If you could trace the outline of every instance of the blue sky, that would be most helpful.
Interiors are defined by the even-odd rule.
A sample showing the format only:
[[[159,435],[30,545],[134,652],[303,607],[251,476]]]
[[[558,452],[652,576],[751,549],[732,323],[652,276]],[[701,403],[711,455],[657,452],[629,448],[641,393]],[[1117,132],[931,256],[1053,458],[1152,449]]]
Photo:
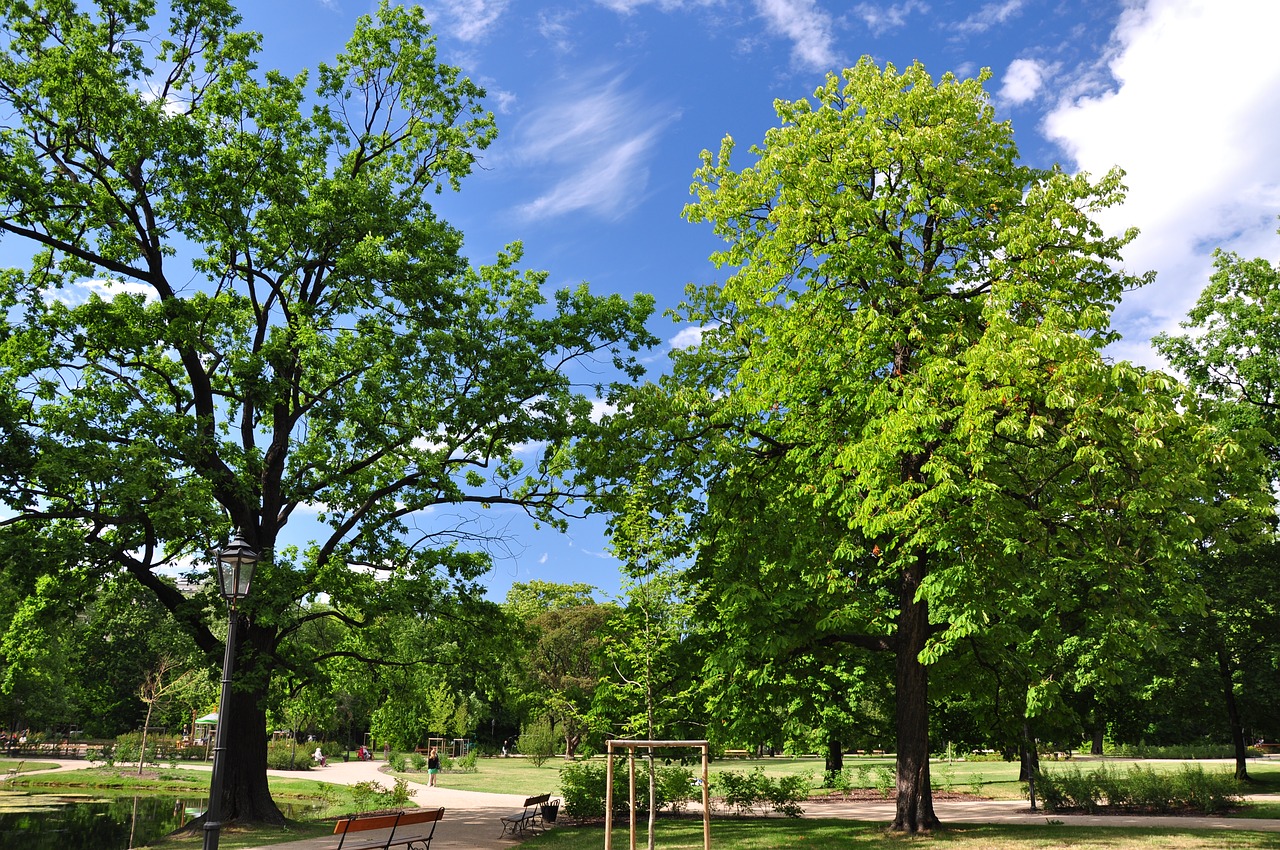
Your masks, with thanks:
[[[466,234],[468,255],[483,262],[511,240],[524,240],[528,266],[550,270],[553,286],[588,281],[597,292],[653,293],[661,310],[678,304],[685,283],[717,279],[706,257],[718,246],[708,228],[684,223],[680,216],[699,154],[732,134],[744,150],[776,122],[772,101],[808,97],[827,75],[866,56],[902,67],[918,58],[933,73],[969,76],[988,66],[994,75],[988,85],[1001,115],[1012,120],[1023,158],[1032,164],[1102,173],[1117,164],[1128,172],[1129,200],[1104,218],[1113,230],[1135,225],[1144,232],[1125,258],[1131,270],[1157,269],[1157,283],[1126,298],[1115,319],[1125,338],[1112,354],[1148,365],[1160,365],[1147,342],[1152,334],[1175,327],[1207,279],[1210,251],[1220,244],[1250,256],[1280,257],[1276,215],[1280,213],[1280,49],[1280,3],[1275,0],[997,0],[987,3],[958,0],[560,0],[432,0],[421,5],[438,35],[441,59],[460,66],[487,90],[501,133],[459,195],[442,197],[440,211]],[[611,595],[619,588],[619,570],[597,523],[575,525],[568,534],[533,530],[518,515],[487,518],[512,534],[510,546],[496,552],[489,592],[500,600],[513,580],[588,581]],[[247,25],[264,33],[265,64],[290,70],[312,66],[341,47],[357,16],[376,7],[356,0],[270,0],[244,5]],[[652,327],[667,344],[651,358],[657,370],[684,330],[659,316]]]
[[[1280,257],[1276,215],[1280,212],[1280,60],[1279,0],[874,0],[560,0],[431,0],[420,5],[438,33],[440,54],[485,87],[501,133],[459,194],[440,197],[438,210],[467,235],[466,253],[479,264],[513,240],[525,242],[527,266],[550,271],[553,288],[588,281],[596,292],[653,293],[660,310],[676,306],[686,283],[718,279],[706,257],[719,246],[707,227],[684,223],[680,216],[699,154],[732,134],[744,152],[776,123],[772,100],[805,98],[831,73],[866,56],[903,67],[918,58],[935,77],[949,70],[963,77],[991,68],[990,90],[1001,116],[1011,119],[1024,160],[1101,174],[1116,164],[1128,171],[1129,201],[1103,218],[1110,229],[1138,226],[1143,232],[1125,257],[1131,271],[1157,270],[1157,283],[1127,296],[1115,319],[1125,338],[1111,353],[1147,365],[1160,365],[1147,342],[1153,333],[1174,328],[1207,280],[1211,250],[1220,245],[1250,256]],[[496,552],[489,593],[500,600],[513,580],[587,581],[613,595],[621,580],[599,523],[575,525],[568,534],[533,530],[521,516],[493,510],[483,517],[511,538]],[[263,66],[293,72],[328,59],[341,49],[358,16],[377,7],[368,0],[244,0],[245,25],[264,34]],[[658,316],[651,325],[665,345],[651,354],[652,369],[661,370],[670,347],[690,332]]]

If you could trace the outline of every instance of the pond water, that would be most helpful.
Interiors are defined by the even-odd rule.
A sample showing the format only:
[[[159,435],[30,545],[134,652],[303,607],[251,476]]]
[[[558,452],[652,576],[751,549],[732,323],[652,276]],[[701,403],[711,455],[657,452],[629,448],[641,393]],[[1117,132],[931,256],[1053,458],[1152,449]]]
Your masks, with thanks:
[[[145,845],[182,826],[204,811],[208,796],[175,797],[172,793],[92,792],[78,794],[0,791],[0,850],[124,850]],[[311,807],[280,805],[282,812],[289,818],[304,817]]]

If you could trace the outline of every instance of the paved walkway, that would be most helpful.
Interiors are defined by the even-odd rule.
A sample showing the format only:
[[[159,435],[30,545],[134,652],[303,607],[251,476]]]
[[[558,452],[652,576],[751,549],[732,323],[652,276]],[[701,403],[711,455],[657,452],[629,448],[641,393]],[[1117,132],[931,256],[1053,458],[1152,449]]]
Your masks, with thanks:
[[[1101,826],[1143,828],[1216,829],[1280,832],[1280,819],[1264,819],[1185,816],[1080,815],[1029,811],[1026,800],[985,800],[968,798],[956,800],[935,800],[935,811],[944,824],[1004,823],[1041,825],[1050,820],[1073,826]],[[523,796],[462,791],[445,787],[428,787],[425,783],[408,782],[411,795],[420,806],[445,806],[445,818],[439,823],[432,844],[433,850],[497,850],[516,847],[518,843],[501,835],[500,817],[520,809]],[[805,818],[839,818],[887,824],[895,817],[892,800],[806,802]],[[377,770],[384,762],[338,762],[308,772],[304,777],[349,786],[368,779],[390,785],[390,779]],[[332,836],[271,845],[272,850],[319,850],[335,846]],[[85,761],[57,761],[59,771],[80,769],[89,766]],[[1249,798],[1280,803],[1280,795],[1263,795]],[[297,772],[267,771],[272,775],[298,778]],[[366,835],[373,838],[381,833],[372,831]],[[208,767],[194,766],[187,769],[200,770]]]

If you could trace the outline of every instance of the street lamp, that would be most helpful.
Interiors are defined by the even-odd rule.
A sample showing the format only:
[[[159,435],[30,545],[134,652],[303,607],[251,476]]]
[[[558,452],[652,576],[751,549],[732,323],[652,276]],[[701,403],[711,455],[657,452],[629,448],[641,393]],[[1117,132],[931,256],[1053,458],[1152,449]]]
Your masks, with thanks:
[[[221,824],[221,808],[225,760],[226,729],[229,719],[229,707],[237,621],[237,604],[247,597],[258,555],[245,541],[241,532],[237,529],[230,543],[216,553],[217,573],[220,592],[228,604],[228,626],[215,743],[209,805],[206,810],[204,828],[204,850],[217,850]]]

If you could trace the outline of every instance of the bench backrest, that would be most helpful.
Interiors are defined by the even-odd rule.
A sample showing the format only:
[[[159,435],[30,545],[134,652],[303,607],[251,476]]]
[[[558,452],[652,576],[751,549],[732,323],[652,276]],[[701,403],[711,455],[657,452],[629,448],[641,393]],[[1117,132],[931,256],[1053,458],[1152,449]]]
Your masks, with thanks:
[[[525,808],[548,803],[550,799],[551,795],[548,793],[527,798],[524,803]]]
[[[424,809],[408,810],[376,815],[356,815],[336,821],[333,834],[342,834],[343,838],[339,845],[340,849],[345,839],[346,833],[389,828],[393,831],[388,837],[388,844],[395,835],[395,830],[403,826],[437,822],[443,817],[444,807],[434,809]]]

